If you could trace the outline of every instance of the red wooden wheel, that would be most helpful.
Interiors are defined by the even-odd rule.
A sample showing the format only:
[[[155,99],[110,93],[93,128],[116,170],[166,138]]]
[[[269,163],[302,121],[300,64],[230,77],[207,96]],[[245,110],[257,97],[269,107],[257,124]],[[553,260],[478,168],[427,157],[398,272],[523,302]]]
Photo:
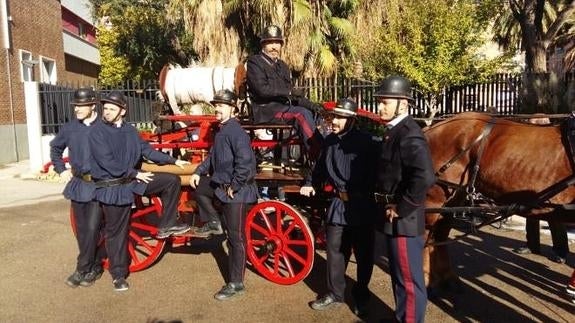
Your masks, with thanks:
[[[278,284],[287,285],[296,283],[307,277],[313,267],[314,257],[314,239],[310,229],[302,215],[288,204],[280,201],[267,201],[256,204],[247,215],[246,226],[247,256],[256,271],[269,280]]]
[[[157,197],[149,197],[135,196],[135,207],[132,211],[130,224],[128,250],[132,260],[129,268],[130,272],[133,272],[145,269],[154,263],[162,253],[166,240],[164,239],[156,239],[155,237],[158,230],[157,226],[162,209],[161,200]]]
[[[134,272],[145,269],[154,263],[161,254],[166,243],[165,239],[159,240],[155,238],[157,231],[158,214],[161,214],[161,202],[159,198],[155,197],[149,198],[147,197],[135,196],[135,206],[132,210],[129,232],[128,250],[132,261],[129,267],[129,272]],[[70,218],[72,229],[76,236],[76,225],[73,211],[71,207],[70,212]],[[106,269],[108,268],[108,259],[105,259],[103,264]],[[105,243],[103,237],[100,242],[100,246]]]

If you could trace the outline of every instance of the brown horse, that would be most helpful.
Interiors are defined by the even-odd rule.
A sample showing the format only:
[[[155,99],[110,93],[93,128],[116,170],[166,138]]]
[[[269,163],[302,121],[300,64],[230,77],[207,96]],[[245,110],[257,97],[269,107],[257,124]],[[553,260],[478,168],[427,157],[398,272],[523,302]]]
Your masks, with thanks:
[[[428,194],[426,208],[446,208],[464,205],[480,193],[483,201],[487,200],[496,205],[517,205],[522,207],[505,210],[523,216],[569,220],[574,221],[575,217],[571,215],[561,206],[575,202],[575,188],[571,183],[574,171],[570,155],[564,143],[561,127],[556,125],[542,126],[516,122],[479,113],[463,113],[433,125],[424,130],[429,143],[438,181]],[[427,285],[434,286],[438,283],[455,277],[451,271],[446,246],[432,244],[447,240],[450,229],[450,216],[437,214],[428,214],[426,223],[429,229],[428,246],[424,255]]]

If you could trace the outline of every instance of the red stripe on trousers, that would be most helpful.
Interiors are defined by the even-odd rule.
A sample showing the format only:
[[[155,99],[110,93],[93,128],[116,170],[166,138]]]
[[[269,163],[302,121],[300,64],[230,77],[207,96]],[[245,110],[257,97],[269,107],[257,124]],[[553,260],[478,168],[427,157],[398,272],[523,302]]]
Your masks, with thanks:
[[[400,268],[402,275],[405,288],[406,296],[406,301],[405,322],[415,322],[416,318],[415,299],[414,283],[413,282],[409,264],[407,244],[407,237],[397,237],[398,257]]]
[[[569,285],[570,284],[571,286],[575,286],[575,270],[574,270],[571,277]]]
[[[313,131],[312,130],[307,123],[306,119],[305,118],[301,113],[281,112],[275,115],[276,118],[281,119],[286,119],[290,120],[295,118],[297,121],[306,137],[309,138],[313,135]]]

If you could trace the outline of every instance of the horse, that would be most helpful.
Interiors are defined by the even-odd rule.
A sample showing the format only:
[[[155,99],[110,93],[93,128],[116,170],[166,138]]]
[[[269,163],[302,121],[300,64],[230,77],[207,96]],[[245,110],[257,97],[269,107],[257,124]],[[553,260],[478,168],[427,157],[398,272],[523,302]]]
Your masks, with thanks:
[[[437,182],[428,192],[426,204],[428,211],[449,210],[450,207],[466,205],[483,205],[479,209],[483,208],[504,217],[514,214],[526,217],[537,217],[541,219],[574,222],[575,218],[566,207],[575,201],[575,180],[573,159],[569,143],[559,125],[538,125],[518,122],[481,113],[465,112],[423,129],[428,141],[437,178]],[[442,213],[428,213],[426,217],[427,235],[428,244],[424,253],[424,271],[426,275],[426,284],[431,287],[457,279],[450,266],[446,245],[441,243],[447,241],[454,214]]]

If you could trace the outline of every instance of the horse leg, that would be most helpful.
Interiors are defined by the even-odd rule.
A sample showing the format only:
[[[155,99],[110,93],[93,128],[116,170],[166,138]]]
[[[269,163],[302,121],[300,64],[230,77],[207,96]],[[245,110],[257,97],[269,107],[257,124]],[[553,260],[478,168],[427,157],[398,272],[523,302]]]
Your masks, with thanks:
[[[450,289],[451,287],[459,285],[459,279],[454,271],[450,259],[448,244],[442,244],[440,245],[430,246],[431,250],[430,255],[430,266],[431,270],[430,275],[430,283],[428,286],[432,288],[439,287],[446,289]],[[441,218],[436,223],[433,233],[434,237],[433,242],[438,243],[442,243],[447,241],[452,227],[452,218],[450,217],[441,216]]]
[[[452,225],[451,217],[446,217],[439,214],[427,214],[426,219],[426,226],[428,229],[426,232],[426,239],[427,243],[423,253],[425,281],[429,291],[439,287],[448,287],[453,283],[457,283],[459,281],[457,276],[452,269],[447,245],[441,243],[447,241]],[[440,207],[444,205],[446,198],[443,190],[436,186],[429,191],[427,205],[429,207]]]

